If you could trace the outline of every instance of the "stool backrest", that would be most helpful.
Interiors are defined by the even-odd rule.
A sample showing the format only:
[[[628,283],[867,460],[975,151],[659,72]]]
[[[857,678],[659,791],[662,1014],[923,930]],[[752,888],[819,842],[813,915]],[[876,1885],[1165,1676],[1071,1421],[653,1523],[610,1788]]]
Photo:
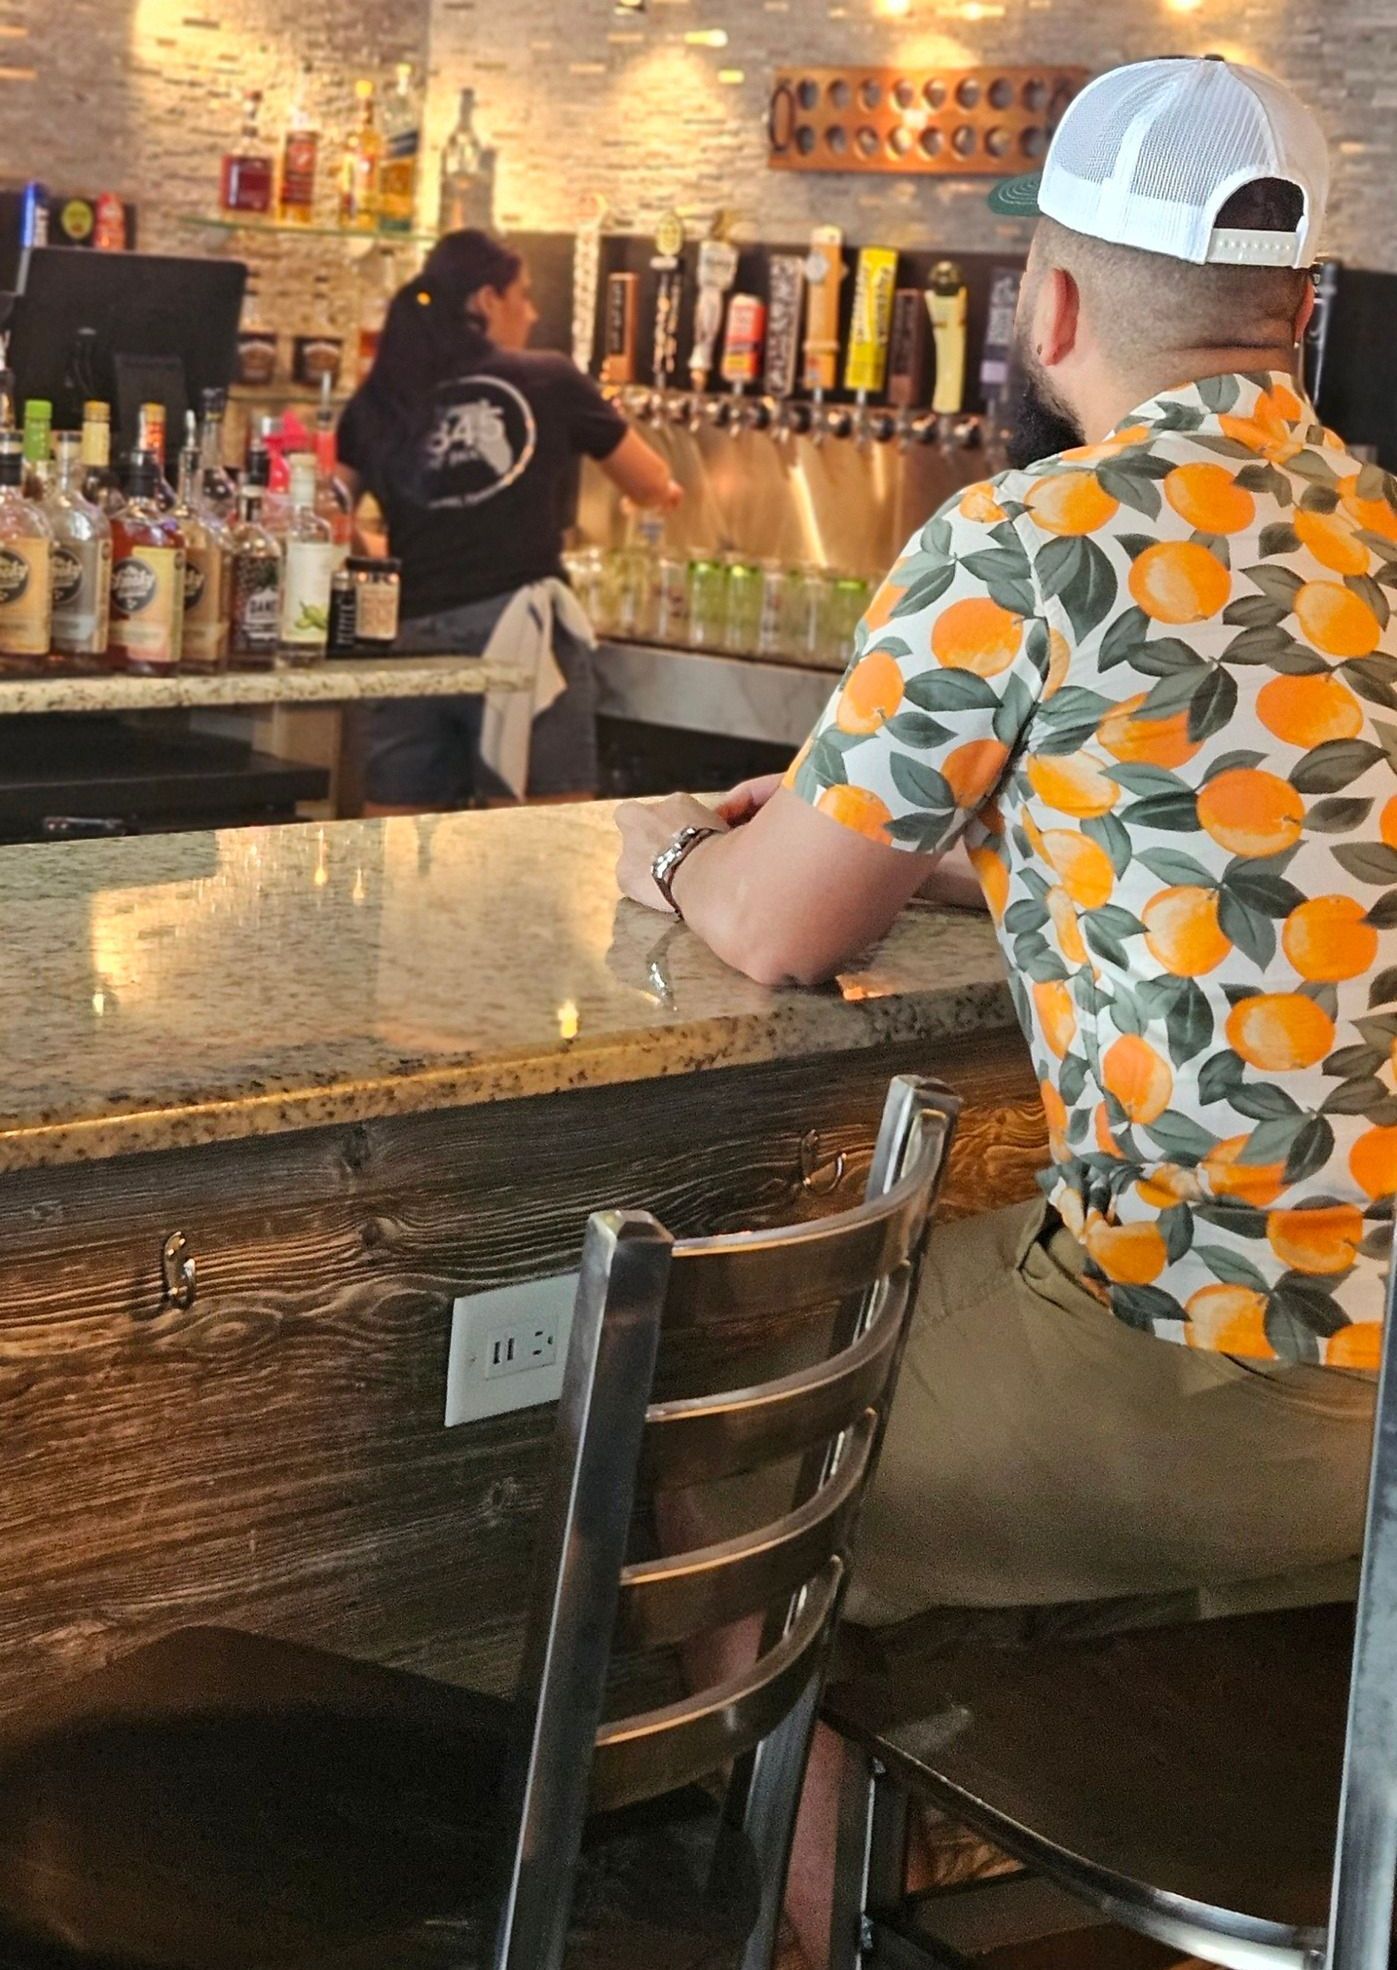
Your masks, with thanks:
[[[677,1242],[648,1213],[601,1213],[589,1223],[535,1572],[535,1587],[519,1689],[518,1828],[496,1944],[495,1970],[556,1970],[562,1961],[573,1875],[587,1813],[658,1796],[730,1766],[729,1814],[742,1820],[762,1868],[764,1906],[746,1963],[769,1960],[818,1692],[841,1603],[858,1508],[874,1466],[902,1352],[926,1231],[960,1103],[935,1083],[898,1079],[890,1090],[863,1204],[852,1210],[788,1228]],[[668,1403],[649,1400],[662,1330],[739,1319],[771,1322],[838,1306],[827,1356],[813,1367],[752,1387]],[[720,1480],[798,1455],[801,1473],[791,1509],[770,1526],[699,1550],[627,1566],[628,1534],[641,1471],[657,1489]],[[764,1622],[757,1658],[743,1671],[670,1705],[601,1724],[612,1641],[664,1647],[756,1615]]]
[[[1397,1234],[1389,1266],[1364,1553],[1357,1616],[1343,1780],[1326,1961],[1327,1970],[1389,1970],[1395,1878],[1397,1874],[1397,1361]]]

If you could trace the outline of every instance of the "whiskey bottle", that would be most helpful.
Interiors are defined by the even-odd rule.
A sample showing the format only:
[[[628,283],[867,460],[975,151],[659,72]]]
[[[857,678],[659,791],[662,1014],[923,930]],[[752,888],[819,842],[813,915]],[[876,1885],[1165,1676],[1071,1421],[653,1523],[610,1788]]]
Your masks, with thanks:
[[[414,86],[411,63],[397,64],[394,87],[387,100],[384,113],[384,148],[380,180],[380,224],[386,232],[411,233],[415,223],[420,156],[422,112],[419,94]]]
[[[200,434],[201,460],[200,494],[204,508],[225,524],[236,516],[236,485],[224,465],[224,419],[226,408],[226,394],[220,389],[206,389],[201,396],[202,421]]]
[[[302,64],[282,141],[278,199],[278,217],[286,223],[312,224],[315,216],[315,199],[319,144],[319,131],[308,102],[313,71],[309,62]]]
[[[111,521],[113,557],[109,654],[115,668],[146,675],[171,675],[179,668],[182,640],[185,547],[183,535],[170,513],[157,503],[159,476],[154,454],[137,448],[127,459],[125,474],[126,503]]]
[[[146,402],[139,407],[137,451],[149,453],[153,458],[156,470],[155,501],[162,512],[169,512],[175,504],[175,493],[166,476],[167,442],[167,419],[165,406],[158,402]]]
[[[373,82],[362,80],[355,85],[359,121],[346,146],[341,175],[340,219],[342,225],[352,230],[373,231],[378,223],[382,150],[382,139],[376,123]]]
[[[328,641],[331,591],[334,574],[345,555],[335,542],[329,524],[316,513],[316,460],[311,454],[297,454],[291,461],[291,500],[284,538],[284,569],[281,608],[281,650],[290,662],[311,663],[324,659]]]
[[[47,518],[37,505],[25,497],[22,487],[24,466],[22,441],[18,433],[0,430],[0,674],[21,674],[39,669],[50,650],[52,606],[51,569],[52,534]]]
[[[23,445],[24,471],[23,489],[26,498],[41,503],[48,490],[51,473],[52,429],[52,402],[41,399],[27,399],[24,408]]]
[[[80,438],[75,433],[63,432],[55,435],[55,475],[43,509],[52,531],[52,649],[55,657],[77,661],[64,667],[93,669],[108,650],[112,548],[111,524],[103,511],[84,496]]]
[[[261,91],[251,91],[244,97],[242,130],[236,147],[222,158],[220,201],[223,212],[232,215],[268,215],[272,209],[274,181],[273,161],[263,146],[259,131],[262,97]]]
[[[262,488],[245,484],[238,497],[238,520],[229,537],[232,562],[232,605],[230,655],[233,668],[259,670],[274,668],[278,651],[281,613],[280,599],[282,566],[278,544],[261,522]]]
[[[89,401],[84,404],[81,442],[82,496],[109,517],[125,502],[119,478],[110,461],[111,439],[110,408],[105,402]]]
[[[226,669],[229,653],[231,603],[231,556],[226,530],[206,505],[201,492],[202,462],[200,446],[196,440],[185,445],[180,456],[178,496],[173,515],[185,540],[184,614],[181,668],[206,674]]]

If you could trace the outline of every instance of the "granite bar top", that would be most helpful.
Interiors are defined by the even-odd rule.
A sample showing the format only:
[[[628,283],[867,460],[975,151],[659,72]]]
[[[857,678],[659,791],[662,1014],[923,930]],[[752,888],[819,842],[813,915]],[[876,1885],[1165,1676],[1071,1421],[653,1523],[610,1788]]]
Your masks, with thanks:
[[[356,701],[471,694],[524,688],[524,678],[516,668],[497,664],[487,666],[480,658],[452,656],[424,657],[403,656],[329,661],[312,667],[210,674],[183,673],[169,677],[143,677],[124,674],[0,677],[0,716],[48,713],[86,713],[274,705],[335,704]]]
[[[945,1041],[1013,1025],[1012,1007],[990,922],[971,914],[913,907],[874,952],[822,990],[767,990],[726,969],[680,924],[617,897],[612,807],[602,804],[0,848],[0,1170],[70,1162],[812,1055],[919,1038]]]

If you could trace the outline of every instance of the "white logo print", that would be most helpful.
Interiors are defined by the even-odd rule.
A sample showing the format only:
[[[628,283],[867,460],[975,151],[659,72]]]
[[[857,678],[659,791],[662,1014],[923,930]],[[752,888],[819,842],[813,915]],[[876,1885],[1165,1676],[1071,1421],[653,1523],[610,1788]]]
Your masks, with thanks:
[[[422,463],[429,485],[428,504],[435,509],[473,507],[490,500],[517,481],[533,460],[537,446],[537,425],[528,400],[510,384],[490,375],[475,375],[445,386],[440,394],[434,422],[423,444]]]

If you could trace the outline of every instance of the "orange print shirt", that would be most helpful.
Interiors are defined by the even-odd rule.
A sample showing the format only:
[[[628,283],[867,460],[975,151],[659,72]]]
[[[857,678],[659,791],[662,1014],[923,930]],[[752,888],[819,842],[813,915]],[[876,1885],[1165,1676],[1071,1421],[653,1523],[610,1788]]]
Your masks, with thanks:
[[[849,670],[787,780],[805,800],[851,829],[909,850],[937,854],[964,833],[997,926],[1051,1129],[1050,1198],[1085,1248],[1088,1282],[1125,1322],[1163,1338],[1242,1356],[1375,1368],[1397,1164],[1397,630],[1397,480],[1348,456],[1285,374],[1215,376],[1147,402],[1106,440],[969,488],[912,539],[859,629]]]

